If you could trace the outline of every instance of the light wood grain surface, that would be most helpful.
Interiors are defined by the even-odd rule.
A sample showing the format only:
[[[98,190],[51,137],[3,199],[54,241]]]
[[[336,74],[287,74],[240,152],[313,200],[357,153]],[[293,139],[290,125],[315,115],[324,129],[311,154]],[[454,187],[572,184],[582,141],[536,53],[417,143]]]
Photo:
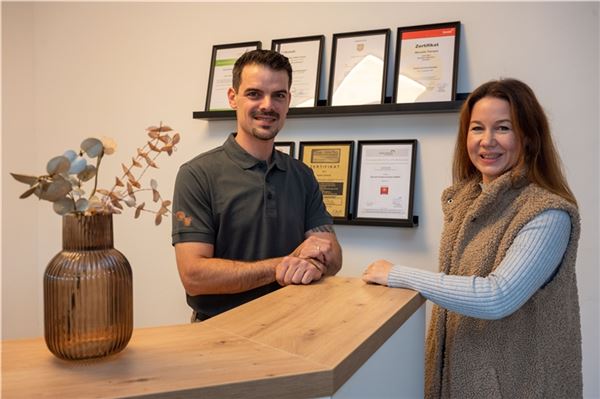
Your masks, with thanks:
[[[296,398],[332,395],[425,300],[413,291],[368,285],[355,278],[330,277],[316,284],[307,286],[289,286],[202,323],[152,328],[136,329],[128,346],[123,352],[106,358],[84,361],[64,361],[54,357],[47,349],[42,338],[2,341],[2,398],[114,398],[118,397],[173,398],[262,398],[267,397]]]

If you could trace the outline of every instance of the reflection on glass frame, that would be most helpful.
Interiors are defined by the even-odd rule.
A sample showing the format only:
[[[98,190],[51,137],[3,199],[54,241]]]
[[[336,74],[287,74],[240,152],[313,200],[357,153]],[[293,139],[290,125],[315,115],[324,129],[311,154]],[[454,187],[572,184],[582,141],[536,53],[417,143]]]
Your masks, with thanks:
[[[261,49],[262,43],[259,41],[218,45],[213,45],[210,65],[209,78],[205,108],[206,111],[230,110],[227,94],[227,90],[232,86],[232,72],[235,61],[244,53],[252,50]]]
[[[458,58],[460,38],[460,22],[448,22],[450,23],[435,24],[398,28],[395,65],[393,103],[400,103],[452,101],[456,99],[456,85],[458,69]]]
[[[330,142],[320,141],[318,142],[300,142],[299,151],[299,160],[303,162],[312,169],[319,184],[323,197],[324,202],[328,211],[335,221],[347,221],[349,218],[349,204],[351,184],[351,172],[353,156],[354,141],[332,141]]]
[[[290,107],[312,107],[316,106],[319,99],[319,93],[321,73],[322,55],[322,50],[325,36],[321,35],[311,36],[293,38],[272,40],[271,49],[287,56],[292,66],[293,74],[291,89],[291,102]]]
[[[345,105],[380,104],[384,102],[387,77],[388,47],[391,29],[383,29],[367,31],[342,33],[334,34],[333,38],[328,97],[328,105],[334,106]]]
[[[417,140],[381,140],[377,141],[358,141],[358,147],[357,168],[355,185],[353,221],[374,225],[413,225],[413,204]]]
[[[288,155],[293,158],[295,157],[295,142],[294,142],[288,141],[290,142],[275,142],[274,145],[275,150],[282,152]]]

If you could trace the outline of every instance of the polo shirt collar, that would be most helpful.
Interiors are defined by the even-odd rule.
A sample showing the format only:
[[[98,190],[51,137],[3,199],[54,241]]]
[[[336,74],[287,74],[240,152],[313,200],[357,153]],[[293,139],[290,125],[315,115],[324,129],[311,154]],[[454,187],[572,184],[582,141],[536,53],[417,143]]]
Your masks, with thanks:
[[[231,133],[224,144],[223,147],[228,156],[243,169],[250,169],[261,162],[246,151],[239,145],[235,139],[236,133]],[[286,170],[285,161],[282,154],[276,151],[273,151],[274,163],[276,167],[282,170]]]

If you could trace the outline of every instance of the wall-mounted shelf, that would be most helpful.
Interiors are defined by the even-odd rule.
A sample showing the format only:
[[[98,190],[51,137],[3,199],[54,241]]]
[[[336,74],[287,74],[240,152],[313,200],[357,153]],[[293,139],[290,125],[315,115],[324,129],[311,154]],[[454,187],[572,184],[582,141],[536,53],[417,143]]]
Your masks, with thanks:
[[[389,221],[384,221],[375,219],[371,219],[367,220],[362,219],[356,220],[358,219],[340,220],[334,219],[334,225],[342,225],[369,226],[392,227],[417,227],[419,224],[419,219],[418,215],[413,215],[411,219],[407,220]]]
[[[361,105],[339,106],[321,106],[301,108],[291,108],[288,113],[287,118],[294,118],[327,117],[352,116],[363,116],[386,115],[441,113],[458,112],[469,93],[457,93],[457,100],[453,101],[418,103],[406,103],[398,104],[392,103]],[[193,119],[212,120],[230,120],[235,119],[235,111],[231,110],[224,110],[222,111],[197,111],[193,112]]]

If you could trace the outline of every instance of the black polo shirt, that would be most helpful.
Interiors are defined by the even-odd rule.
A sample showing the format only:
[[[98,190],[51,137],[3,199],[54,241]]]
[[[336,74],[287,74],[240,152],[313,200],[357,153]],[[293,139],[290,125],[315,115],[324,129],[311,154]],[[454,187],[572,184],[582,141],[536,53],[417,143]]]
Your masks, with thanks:
[[[185,226],[174,217],[172,231],[172,243],[189,242],[206,242],[214,245],[214,257],[234,260],[253,261],[289,255],[304,239],[306,231],[322,225],[332,224],[332,218],[326,210],[318,184],[311,169],[301,162],[275,150],[270,164],[255,158],[242,149],[235,140],[235,134],[231,134],[223,145],[196,157],[181,166],[176,179],[173,204],[174,213],[181,211],[192,218],[191,226]],[[188,304],[196,311],[208,316],[216,315],[279,288],[277,282],[245,292],[237,294],[188,296]]]

